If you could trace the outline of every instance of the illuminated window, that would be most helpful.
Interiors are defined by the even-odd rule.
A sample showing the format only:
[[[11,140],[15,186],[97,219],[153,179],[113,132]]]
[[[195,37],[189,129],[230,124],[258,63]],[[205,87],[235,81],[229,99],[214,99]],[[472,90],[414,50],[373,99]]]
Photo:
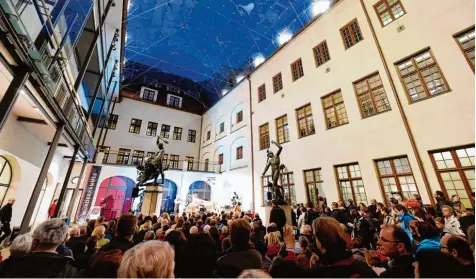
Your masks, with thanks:
[[[358,101],[360,105],[360,109],[361,113],[364,118],[371,116],[390,110],[390,106],[379,74],[377,73],[354,83],[354,88],[357,95]]]
[[[382,0],[375,4],[374,7],[378,16],[382,26],[385,26],[389,24],[399,18],[405,14],[405,11],[402,4],[401,4],[400,0]]]
[[[288,125],[287,114],[276,119],[276,123],[277,139],[278,143],[284,143],[289,141],[289,132]]]
[[[140,131],[142,120],[132,118],[129,131],[129,133],[133,133],[138,134],[140,133]]]
[[[262,150],[270,147],[269,128],[269,126],[267,122],[266,124],[264,124],[259,127],[260,143],[260,150]]]
[[[348,119],[341,91],[339,90],[321,98],[322,103],[324,111],[325,118],[328,129],[342,125],[348,123]]]
[[[298,124],[298,128],[299,138],[314,134],[315,132],[312,115],[312,109],[310,104],[309,104],[297,109],[296,110],[297,120]]]

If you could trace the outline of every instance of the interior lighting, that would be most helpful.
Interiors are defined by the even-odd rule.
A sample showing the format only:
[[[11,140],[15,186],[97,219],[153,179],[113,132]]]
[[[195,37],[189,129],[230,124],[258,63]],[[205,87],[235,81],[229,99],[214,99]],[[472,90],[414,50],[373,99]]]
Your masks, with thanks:
[[[228,90],[227,89],[223,89],[221,93],[223,97],[224,96],[228,93]]]
[[[253,64],[255,68],[256,67],[263,63],[265,60],[264,56],[260,53],[256,55],[255,56],[253,60]]]
[[[278,43],[280,46],[289,41],[292,37],[293,36],[291,32],[287,29],[285,30],[284,30],[279,34],[277,39]]]
[[[20,91],[20,94],[25,95],[26,93],[22,88]]]
[[[311,6],[312,16],[316,16],[324,12],[329,8],[331,1],[329,0],[313,0],[312,7]]]
[[[245,78],[244,77],[243,75],[238,75],[240,76],[236,77],[236,83],[238,83]]]

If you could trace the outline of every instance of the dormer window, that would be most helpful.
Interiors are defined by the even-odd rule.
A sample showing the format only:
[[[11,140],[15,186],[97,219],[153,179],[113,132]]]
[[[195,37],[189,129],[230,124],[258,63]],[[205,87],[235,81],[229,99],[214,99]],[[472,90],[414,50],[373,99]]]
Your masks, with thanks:
[[[174,95],[168,94],[167,97],[167,105],[172,107],[181,108],[182,106],[182,98]]]
[[[140,97],[143,101],[144,100],[152,102],[155,102],[157,99],[158,91],[156,90],[144,87],[141,88]]]

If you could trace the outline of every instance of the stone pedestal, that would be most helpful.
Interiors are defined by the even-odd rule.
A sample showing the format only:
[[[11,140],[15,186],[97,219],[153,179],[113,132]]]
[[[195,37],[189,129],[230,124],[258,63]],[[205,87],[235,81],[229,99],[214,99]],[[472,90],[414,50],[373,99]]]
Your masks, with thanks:
[[[291,206],[287,205],[278,205],[284,210],[286,217],[286,224],[292,226],[292,219],[291,210],[292,210]],[[269,221],[270,215],[270,211],[271,213],[272,206],[268,205],[266,206],[265,207],[265,219],[264,223],[265,223],[267,227],[270,223]]]
[[[147,185],[145,190],[144,191],[144,198],[141,210],[142,214],[147,216],[147,215],[151,216],[154,214],[158,215],[160,212],[161,205],[162,199],[163,185]]]

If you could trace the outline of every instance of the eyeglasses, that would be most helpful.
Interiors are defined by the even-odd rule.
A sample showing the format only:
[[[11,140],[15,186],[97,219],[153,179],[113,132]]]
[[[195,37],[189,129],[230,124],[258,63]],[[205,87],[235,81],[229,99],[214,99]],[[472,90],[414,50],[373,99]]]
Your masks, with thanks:
[[[392,240],[388,240],[381,237],[378,237],[378,240],[383,242],[392,243],[399,243],[402,241]]]

